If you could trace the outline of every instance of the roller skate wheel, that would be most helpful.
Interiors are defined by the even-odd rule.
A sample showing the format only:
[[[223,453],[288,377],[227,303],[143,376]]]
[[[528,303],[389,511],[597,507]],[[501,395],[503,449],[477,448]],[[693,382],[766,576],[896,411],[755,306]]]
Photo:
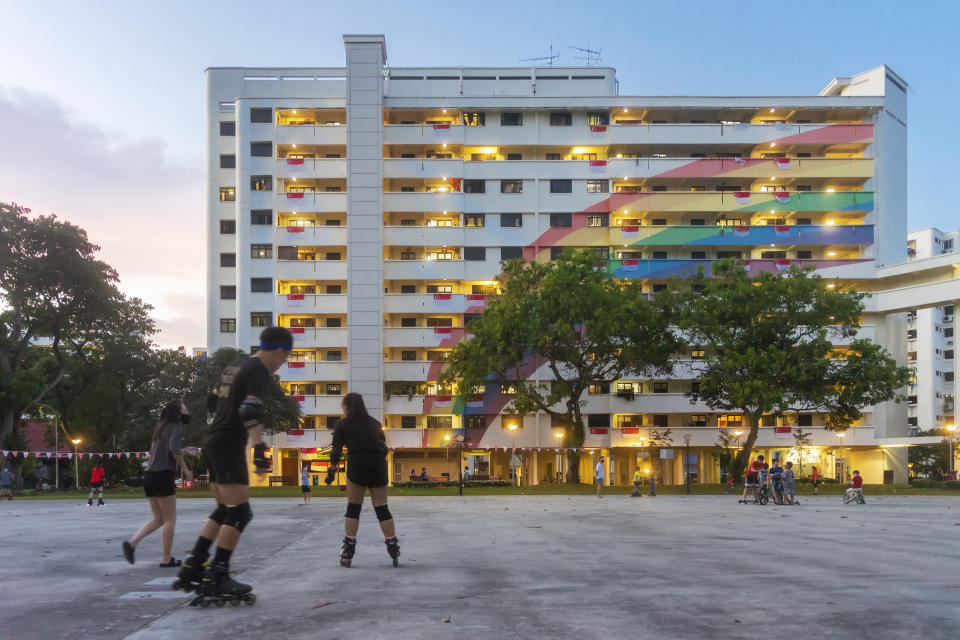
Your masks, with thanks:
[[[235,607],[240,605],[240,600],[235,599],[230,601],[230,605]]]
[[[213,603],[218,607],[223,607],[226,603],[226,601],[218,599]]]
[[[247,606],[251,606],[255,604],[256,600],[256,596],[254,594],[250,594],[249,597],[245,598],[243,603],[247,605]]]
[[[349,559],[341,559],[340,562],[340,566],[343,567],[349,568],[351,565],[351,560]]]

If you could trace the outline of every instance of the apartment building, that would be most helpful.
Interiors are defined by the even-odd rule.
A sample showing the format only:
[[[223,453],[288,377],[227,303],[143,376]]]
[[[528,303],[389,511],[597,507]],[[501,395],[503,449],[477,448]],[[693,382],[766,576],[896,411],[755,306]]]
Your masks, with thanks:
[[[727,256],[743,259],[753,273],[811,264],[824,276],[877,292],[887,286],[883,270],[906,263],[906,83],[886,66],[832,81],[816,96],[694,97],[620,95],[614,68],[602,67],[477,68],[389,66],[383,35],[344,35],[345,66],[288,68],[217,68],[206,70],[208,135],[208,349],[254,347],[262,326],[289,326],[297,341],[289,362],[278,374],[304,411],[303,429],[275,436],[275,475],[293,477],[306,461],[318,472],[343,393],[359,391],[387,429],[393,479],[425,467],[431,477],[456,476],[455,436],[464,436],[467,465],[479,477],[521,476],[528,483],[552,481],[565,471],[561,431],[544,414],[503,420],[510,390],[491,387],[464,403],[436,383],[446,355],[466,334],[465,324],[494,296],[502,259],[551,260],[565,247],[592,248],[617,278],[639,278],[652,294],[668,280]],[[592,477],[592,458],[604,454],[610,465],[608,480],[618,484],[649,467],[649,431],[670,428],[676,448],[666,447],[660,464],[666,482],[678,482],[686,471],[707,482],[720,477],[711,453],[721,427],[735,434],[741,416],[717,414],[683,396],[696,381],[678,377],[600,381],[591,387],[584,410],[588,421],[582,477]],[[797,428],[811,433],[810,454],[834,474],[843,460],[887,481],[905,478],[906,405],[891,403],[875,407],[841,440],[813,413],[765,422],[757,448],[788,454]],[[867,307],[862,333],[906,358],[907,312],[897,299]],[[936,267],[917,276],[939,296],[958,297],[948,269]],[[548,380],[548,372],[533,369],[531,379]],[[683,359],[698,358],[693,346]]]

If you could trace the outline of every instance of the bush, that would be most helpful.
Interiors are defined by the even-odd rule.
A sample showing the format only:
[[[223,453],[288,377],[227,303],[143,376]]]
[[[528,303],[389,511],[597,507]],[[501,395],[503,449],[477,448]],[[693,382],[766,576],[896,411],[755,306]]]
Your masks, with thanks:
[[[458,481],[441,482],[433,481],[424,482],[422,481],[404,481],[402,482],[394,482],[392,486],[395,488],[406,488],[421,489],[447,487],[456,487],[460,485]],[[464,488],[499,487],[507,487],[512,486],[512,482],[506,480],[490,481],[471,481],[463,481]]]
[[[917,488],[921,488],[926,489],[931,488],[957,490],[960,490],[960,480],[938,481],[934,481],[927,478],[912,478],[910,481],[910,486]]]
[[[832,478],[828,478],[820,477],[819,481],[821,485],[822,484],[837,484],[839,480]],[[803,477],[801,478],[797,478],[796,481],[797,484],[812,484],[811,478],[807,477]]]

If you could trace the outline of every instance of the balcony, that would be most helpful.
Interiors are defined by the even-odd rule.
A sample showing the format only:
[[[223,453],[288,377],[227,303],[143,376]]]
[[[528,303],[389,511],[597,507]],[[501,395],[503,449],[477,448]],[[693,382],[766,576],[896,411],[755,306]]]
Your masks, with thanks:
[[[297,399],[300,406],[301,413],[308,415],[338,415],[342,414],[341,402],[344,396],[338,395],[291,395],[292,398]]]
[[[460,226],[453,226],[445,227],[425,226],[384,226],[383,231],[383,244],[387,246],[463,246],[465,242],[465,228]]]
[[[347,295],[305,294],[278,294],[276,298],[275,312],[279,314],[347,314]]]
[[[470,309],[479,313],[483,307],[483,303],[478,296],[476,301],[468,300],[468,294],[428,294],[384,294],[383,299],[384,313],[402,314],[406,313],[417,314],[423,313],[438,314],[457,314],[466,312]]]
[[[461,327],[427,327],[409,328],[385,327],[383,335],[384,347],[450,347],[462,341],[465,335],[465,329]]]
[[[457,192],[384,192],[382,197],[384,211],[406,212],[439,211],[462,211],[464,204],[464,194]]]
[[[408,145],[441,144],[445,143],[455,145],[463,144],[465,127],[455,124],[434,126],[433,124],[398,125],[384,124],[383,129],[383,145]]]
[[[420,395],[415,395],[410,398],[405,395],[395,395],[385,399],[385,404],[384,413],[395,415],[423,415],[424,405],[424,396]]]
[[[384,379],[395,381],[421,381],[436,380],[446,363],[442,361],[385,361],[383,365]]]
[[[347,280],[347,261],[323,260],[276,260],[276,273],[278,279],[291,280]]]
[[[274,144],[304,144],[327,145],[347,145],[347,127],[343,125],[277,125],[274,131]]]
[[[463,280],[465,271],[465,262],[461,260],[384,260],[383,267],[383,277],[387,280],[441,279]]]
[[[343,380],[349,379],[349,367],[347,361],[291,362],[287,362],[276,372],[282,382],[301,382]],[[303,347],[312,346],[297,342],[295,347]]]
[[[306,179],[310,178],[323,179],[346,179],[347,163],[346,159],[312,158],[301,159],[289,158],[280,158],[275,160],[276,164],[274,172],[276,177],[280,179]]]
[[[289,329],[294,335],[294,347],[298,349],[317,348],[337,348],[346,349],[348,333],[347,329],[343,327],[293,327]],[[325,364],[321,362],[316,364]]]
[[[791,225],[775,226],[765,225],[743,226],[671,225],[667,226],[637,226],[611,227],[609,233],[609,244],[616,246],[627,245],[662,246],[744,246],[776,244],[782,245],[871,245],[874,240],[874,225]]]
[[[462,159],[453,159],[385,158],[383,162],[383,178],[462,178],[464,171],[464,164]]]
[[[275,242],[279,245],[300,246],[304,245],[323,246],[343,246],[347,244],[347,230],[345,226],[278,226],[275,231]]]
[[[651,259],[608,260],[608,268],[611,273],[620,278],[669,278],[675,275],[686,277],[694,275],[699,267],[703,268],[705,273],[709,275],[716,260],[668,259],[655,260]],[[737,261],[745,267],[751,276],[762,272],[777,273],[794,266],[814,265],[818,270],[851,265],[872,261],[872,259],[859,259],[830,259],[816,260],[784,259],[780,260],[746,259]]]
[[[280,191],[276,192],[276,210],[290,211],[344,212],[347,208],[347,195],[345,190],[340,192],[286,192]]]
[[[541,183],[541,211],[601,213],[629,209],[651,212],[715,212],[736,213],[757,212],[872,211],[874,207],[874,195],[873,191],[805,192],[754,192],[666,191],[618,192],[610,194],[550,194],[548,183]],[[499,209],[505,211],[517,209]]]

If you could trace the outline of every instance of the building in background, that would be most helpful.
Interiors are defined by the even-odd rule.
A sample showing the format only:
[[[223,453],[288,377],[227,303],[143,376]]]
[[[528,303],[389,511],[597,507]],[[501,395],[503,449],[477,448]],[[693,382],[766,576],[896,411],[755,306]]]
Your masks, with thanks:
[[[457,476],[457,464],[448,446],[457,434],[467,437],[466,460],[475,477],[504,477],[516,466],[527,483],[555,481],[566,463],[556,448],[559,431],[543,413],[509,424],[500,415],[511,396],[492,386],[463,404],[436,383],[447,353],[465,337],[465,322],[484,309],[503,259],[551,260],[565,247],[590,247],[617,277],[643,279],[645,291],[656,292],[672,277],[726,256],[749,260],[750,271],[777,271],[795,264],[814,265],[822,276],[872,292],[860,336],[877,340],[906,362],[909,311],[942,307],[959,297],[957,266],[948,254],[906,261],[906,83],[886,66],[830,82],[819,95],[731,97],[622,96],[612,67],[481,68],[388,66],[383,35],[345,35],[345,66],[207,69],[208,348],[254,348],[261,328],[276,323],[293,331],[296,345],[280,379],[304,411],[303,429],[275,436],[275,474],[296,480],[299,465],[327,444],[345,392],[359,391],[387,429],[393,479],[426,466],[431,477]],[[741,416],[717,414],[683,396],[694,382],[679,375],[673,378],[609,380],[592,386],[584,411],[588,424],[581,478],[592,478],[594,456],[606,455],[608,483],[627,484],[636,468],[649,469],[646,443],[652,429],[671,428],[676,447],[664,447],[660,467],[665,483],[683,481],[681,446],[690,437],[689,471],[705,482],[720,479],[712,453],[720,427],[735,435]],[[907,406],[890,402],[874,408],[840,440],[815,412],[767,420],[756,447],[794,456],[792,434],[800,428],[812,435],[804,464],[816,460],[828,475],[840,474],[841,457],[864,472],[870,483],[906,479]],[[542,369],[530,378],[550,379]]]

